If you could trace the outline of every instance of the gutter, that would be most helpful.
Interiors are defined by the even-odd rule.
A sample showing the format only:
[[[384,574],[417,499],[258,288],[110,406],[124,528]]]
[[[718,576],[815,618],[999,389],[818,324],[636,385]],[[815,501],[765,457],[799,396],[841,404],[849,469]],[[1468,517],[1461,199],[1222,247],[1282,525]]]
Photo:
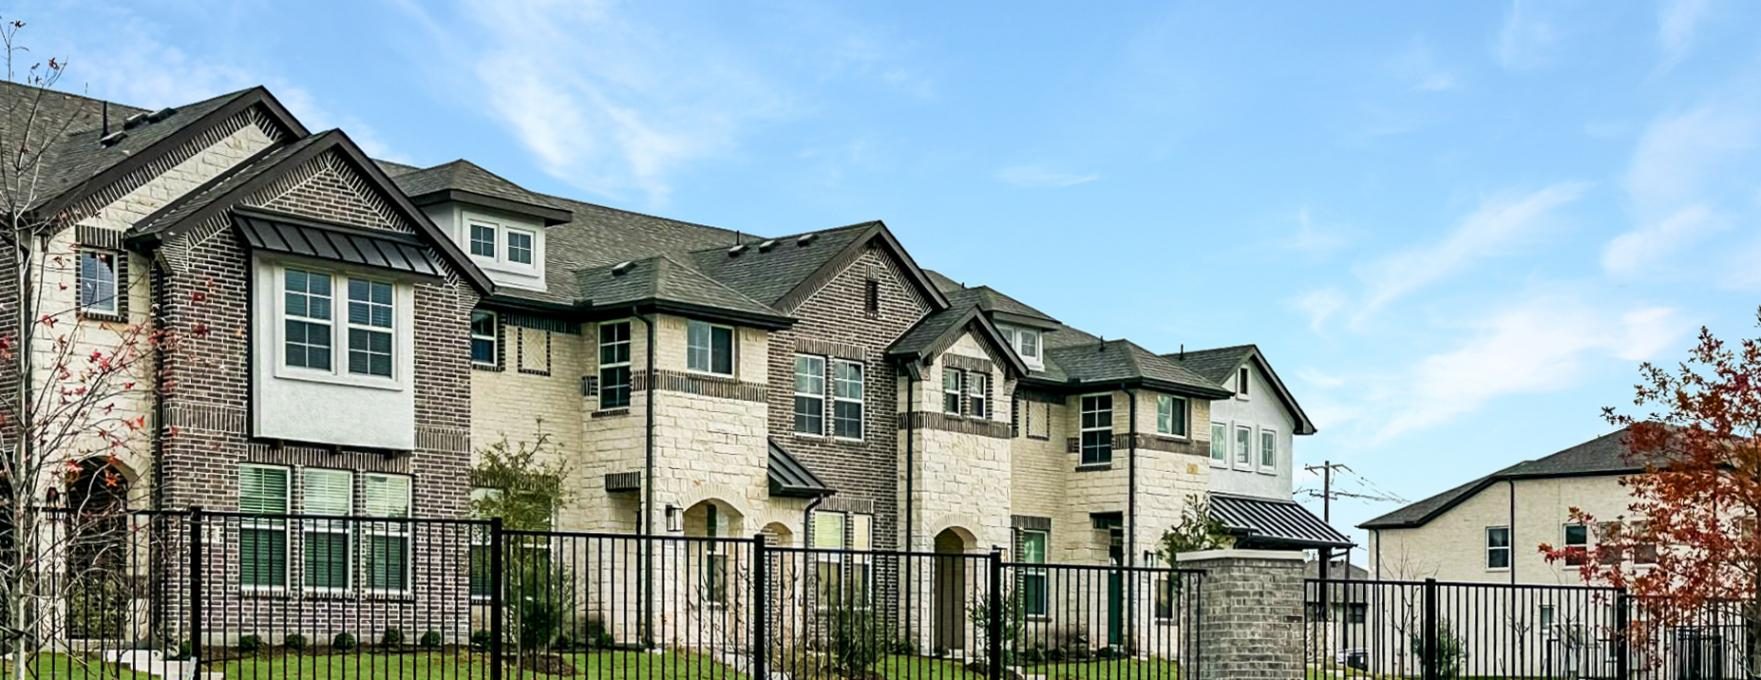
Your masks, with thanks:
[[[654,496],[655,443],[654,438],[655,416],[655,360],[656,338],[655,320],[653,316],[640,316],[633,307],[632,313],[642,320],[646,331],[644,441],[644,460],[641,535],[647,537],[652,535]],[[643,644],[647,647],[653,633],[653,569],[647,564],[652,546],[643,550],[644,578],[642,582],[643,630]]]

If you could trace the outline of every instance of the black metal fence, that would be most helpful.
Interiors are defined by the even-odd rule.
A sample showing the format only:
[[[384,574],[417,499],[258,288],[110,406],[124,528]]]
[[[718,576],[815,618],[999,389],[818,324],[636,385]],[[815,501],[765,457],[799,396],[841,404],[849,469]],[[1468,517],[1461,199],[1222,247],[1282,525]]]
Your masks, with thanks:
[[[1308,579],[1305,583],[1304,650],[1313,676],[1345,678],[1637,678],[1647,680],[1708,680],[1749,677],[1743,670],[1747,652],[1741,607],[1735,603],[1712,603],[1692,612],[1664,611],[1670,605],[1630,596],[1620,589],[1587,586]]]
[[[377,677],[487,679],[542,677],[637,678],[898,678],[1165,678],[1196,677],[1203,573],[1176,569],[1010,562],[1000,550],[980,554],[812,549],[769,545],[764,537],[690,537],[506,530],[496,521],[189,511],[92,515],[56,514],[3,546],[16,549],[35,581],[2,584],[27,614],[5,642],[25,641],[41,677],[128,677],[131,671],[178,679],[208,672],[230,678]]]

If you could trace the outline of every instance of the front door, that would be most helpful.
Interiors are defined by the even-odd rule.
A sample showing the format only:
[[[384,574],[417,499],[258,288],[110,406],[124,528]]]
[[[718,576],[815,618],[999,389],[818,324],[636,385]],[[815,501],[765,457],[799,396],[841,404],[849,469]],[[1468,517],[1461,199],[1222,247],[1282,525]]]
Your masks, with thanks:
[[[1124,619],[1122,574],[1117,570],[1110,570],[1107,575],[1107,639],[1109,645],[1118,646],[1123,644]],[[1123,564],[1124,553],[1122,535],[1117,529],[1110,533],[1112,539],[1109,548],[1109,560],[1112,565],[1119,566]]]
[[[964,649],[965,633],[964,601],[966,561],[963,557],[964,541],[950,530],[941,532],[935,539],[935,551],[940,554],[934,559],[934,591],[933,596],[934,644],[936,649],[953,652]]]

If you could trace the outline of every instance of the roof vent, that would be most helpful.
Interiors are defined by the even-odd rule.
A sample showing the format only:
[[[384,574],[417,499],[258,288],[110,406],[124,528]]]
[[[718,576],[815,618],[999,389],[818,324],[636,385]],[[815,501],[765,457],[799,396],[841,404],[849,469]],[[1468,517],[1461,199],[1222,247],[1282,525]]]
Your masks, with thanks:
[[[818,233],[811,233],[798,237],[796,240],[797,245],[801,247],[805,247],[809,245],[818,238]]]
[[[635,261],[624,261],[613,266],[611,270],[612,275],[617,276],[623,275],[632,269],[635,265]]]
[[[125,139],[129,134],[125,131],[118,131],[104,136],[100,138],[99,142],[102,146],[109,147],[114,145]]]
[[[758,251],[762,253],[764,252],[768,252],[774,248],[777,243],[777,239],[766,239],[758,245]]]
[[[149,114],[145,112],[140,112],[126,118],[123,125],[124,130],[132,129],[148,122]]]
[[[176,108],[167,107],[156,111],[148,115],[148,121],[153,122],[157,122],[169,117],[176,112]]]
[[[749,247],[745,244],[739,244],[729,248],[727,251],[728,257],[736,257],[746,251]]]

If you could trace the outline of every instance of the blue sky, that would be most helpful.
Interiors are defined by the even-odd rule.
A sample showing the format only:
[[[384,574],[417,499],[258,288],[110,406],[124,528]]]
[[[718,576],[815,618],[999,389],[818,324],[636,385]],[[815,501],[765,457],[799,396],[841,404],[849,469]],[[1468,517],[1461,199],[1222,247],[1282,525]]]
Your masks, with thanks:
[[[1676,360],[1701,323],[1730,336],[1750,333],[1761,291],[1761,5],[1717,0],[1592,3],[1106,5],[1106,13],[1041,3],[553,3],[231,3],[213,6],[26,1],[0,11],[32,22],[26,42],[72,63],[62,87],[147,106],[169,105],[264,82],[313,128],[342,127],[376,155],[426,165],[466,156],[533,189],[773,235],[883,218],[925,266],[1007,291],[1074,325],[1160,350],[1258,342],[1319,424],[1321,434],[1297,442],[1298,464],[1331,459],[1353,466],[1342,487],[1418,498],[1521,459],[1537,457],[1605,431],[1598,408],[1627,403],[1640,359]],[[1392,504],[1341,501],[1335,518],[1349,524],[1393,508]]]

